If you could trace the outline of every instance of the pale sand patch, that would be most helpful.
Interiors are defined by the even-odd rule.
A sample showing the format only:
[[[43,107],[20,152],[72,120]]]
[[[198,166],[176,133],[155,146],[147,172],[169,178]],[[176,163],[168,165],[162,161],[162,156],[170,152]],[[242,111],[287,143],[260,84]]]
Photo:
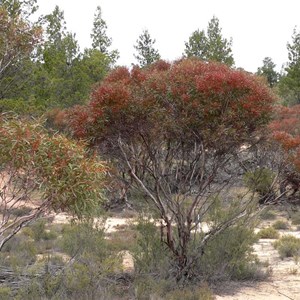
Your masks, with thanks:
[[[275,240],[273,239],[260,239],[259,242],[254,245],[254,253],[258,255],[259,260],[268,264],[271,274],[267,281],[259,282],[229,282],[222,292],[218,293],[215,300],[280,300],[285,299],[300,300],[300,265],[292,258],[286,258],[282,260],[277,252],[272,245]],[[291,231],[283,230],[279,232],[281,236],[290,234],[299,238],[300,236],[300,231]]]
[[[123,271],[127,273],[131,273],[134,272],[134,260],[132,254],[127,250],[123,251],[121,251],[122,259],[122,263]]]

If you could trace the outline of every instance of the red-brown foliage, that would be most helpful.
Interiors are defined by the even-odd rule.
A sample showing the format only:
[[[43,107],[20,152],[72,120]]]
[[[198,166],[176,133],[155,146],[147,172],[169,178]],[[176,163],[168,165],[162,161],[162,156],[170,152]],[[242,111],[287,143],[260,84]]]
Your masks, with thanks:
[[[274,98],[266,86],[248,73],[231,69],[224,65],[215,63],[208,63],[197,60],[182,60],[172,64],[162,61],[157,62],[148,68],[142,69],[135,67],[130,71],[124,67],[114,70],[91,95],[91,101],[86,107],[76,107],[70,110],[67,117],[72,131],[76,137],[91,137],[102,139],[108,136],[122,134],[132,138],[141,131],[157,136],[162,135],[174,138],[184,136],[188,139],[192,139],[196,136],[200,139],[206,141],[206,146],[215,147],[215,140],[229,145],[244,142],[255,129],[269,120]]]
[[[286,107],[278,106],[276,109],[276,118],[269,126],[271,130],[273,139],[282,147],[285,153],[293,164],[297,171],[300,171],[300,105],[290,107]]]

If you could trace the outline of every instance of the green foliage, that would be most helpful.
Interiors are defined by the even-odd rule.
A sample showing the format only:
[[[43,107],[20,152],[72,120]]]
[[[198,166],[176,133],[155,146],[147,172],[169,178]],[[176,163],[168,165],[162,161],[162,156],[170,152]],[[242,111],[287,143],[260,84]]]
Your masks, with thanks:
[[[221,29],[219,25],[219,21],[217,17],[213,17],[210,21],[208,25],[207,32],[197,30],[190,36],[189,41],[185,43],[185,56],[190,57],[195,56],[206,61],[215,61],[224,63],[230,66],[234,66],[234,60],[232,54],[232,48],[231,50],[232,41],[222,37]]]
[[[252,244],[258,240],[252,227],[248,223],[247,228],[242,220],[240,223],[227,229],[210,239],[206,245],[201,256],[197,247],[199,243],[203,238],[203,234],[196,234],[188,250],[188,254],[189,259],[195,259],[193,270],[193,279],[196,281],[200,279],[211,280],[220,280],[235,279],[240,280],[261,278],[262,274],[256,261],[255,257],[252,253]],[[143,274],[151,273],[163,279],[169,278],[168,280],[173,278],[170,272],[175,263],[167,251],[166,247],[160,241],[159,229],[150,219],[140,218],[137,227],[138,232],[137,241],[137,247],[133,253],[135,261],[135,270]],[[211,216],[217,224],[225,219],[230,219],[229,214],[234,212],[232,211],[224,212],[224,208],[213,208],[214,213]]]
[[[117,281],[112,279],[121,271],[121,257],[115,252],[111,252],[104,236],[104,229],[102,223],[85,223],[65,225],[51,225],[41,222],[27,228],[6,244],[3,251],[0,254],[1,265],[13,269],[11,273],[10,278],[17,282],[19,287],[17,291],[14,291],[14,299],[107,299],[111,299],[110,294],[115,292],[119,289]],[[51,249],[44,248],[42,237],[45,234],[44,225],[48,225],[50,232],[55,232],[55,237],[53,237]],[[34,230],[38,236],[37,241],[31,240]],[[32,246],[35,246],[35,251],[32,251]]]
[[[291,213],[291,218],[293,226],[294,225],[300,225],[300,212],[298,211]]]
[[[278,239],[280,236],[277,230],[273,227],[268,227],[263,229],[262,229],[257,233],[259,234],[257,234],[259,238],[268,239]]]
[[[252,254],[252,246],[256,239],[253,228],[247,228],[241,224],[229,228],[209,241],[197,265],[199,271],[202,276],[207,279],[234,279],[238,280],[255,279],[261,274],[258,266],[256,263],[255,258]]]
[[[30,59],[35,48],[41,39],[41,30],[40,26],[29,21],[27,17],[34,8],[32,7],[27,10],[24,6],[31,4],[36,1],[10,1],[8,0],[0,5],[0,100],[7,98],[21,98],[26,90],[24,87],[30,79],[30,71],[32,65]]]
[[[263,203],[272,200],[273,191],[272,190],[272,186],[275,176],[275,175],[271,170],[264,168],[258,168],[253,171],[248,171],[248,172],[244,174],[244,181],[247,187],[252,191],[258,193],[261,198],[259,199],[260,203]]]
[[[300,239],[295,237],[291,235],[285,235],[278,240],[273,243],[274,248],[278,250],[279,254],[282,259],[288,257],[295,257],[300,255]]]
[[[136,299],[142,300],[153,299],[176,300],[183,300],[181,299],[190,300],[213,300],[214,298],[213,294],[208,285],[204,283],[202,284],[192,285],[185,288],[178,288],[175,283],[170,280],[164,280],[162,279],[158,280],[152,277],[148,276],[144,276],[136,279],[134,283],[135,291],[135,295]]]
[[[87,49],[81,54],[75,35],[67,30],[63,12],[56,6],[52,13],[39,18],[39,24],[32,24],[27,17],[36,9],[35,0],[17,1],[5,0],[0,10],[0,111],[13,111],[17,113],[28,115],[39,115],[50,109],[57,107],[63,108],[84,103],[88,97],[93,85],[100,81],[115,62],[118,57],[118,50],[111,51],[98,49],[97,44],[105,34],[96,26],[100,26],[95,19],[94,29],[96,36],[94,36],[93,49]],[[40,23],[44,28],[42,35],[42,29]]]
[[[45,111],[45,107],[34,99],[25,100],[23,99],[0,99],[0,112],[13,112],[20,115],[28,115],[35,116],[40,115]]]
[[[102,15],[101,7],[99,6],[98,5],[96,11],[94,15],[93,29],[91,34],[92,42],[92,46],[94,50],[96,50],[100,51],[100,53],[104,54],[110,59],[111,65],[113,65],[119,57],[119,52],[116,50],[109,51],[108,47],[110,47],[112,43],[112,39],[108,37],[106,33],[107,27],[106,22],[103,20]]]
[[[28,267],[28,266],[33,264],[36,260],[36,256],[38,252],[37,246],[33,240],[29,239],[27,235],[22,233],[15,236],[14,239],[11,239],[5,244],[0,253],[1,255],[1,265],[8,266],[14,270],[20,272]]]
[[[69,212],[75,218],[81,219],[93,217],[99,213],[102,200],[103,180],[106,167],[95,157],[88,155],[85,144],[72,141],[61,135],[48,133],[39,123],[22,120],[3,113],[0,117],[0,178],[3,185],[3,195],[1,199],[5,205],[2,213],[7,216],[1,225],[1,230],[6,233],[0,239],[0,248],[23,227],[33,220],[50,211],[58,212],[63,211]],[[32,228],[34,239],[51,239],[51,234],[45,234],[43,222]],[[27,205],[32,209],[24,216],[14,214],[17,208],[22,208]]]
[[[34,279],[27,285],[21,287],[18,291],[17,294],[14,299],[18,300],[29,299],[33,300],[37,300],[41,299],[41,295],[43,294],[43,288],[41,284],[38,280]]]
[[[300,32],[297,32],[295,27],[292,37],[292,42],[287,43],[288,55],[289,60],[285,69],[286,73],[282,77],[280,81],[279,88],[280,93],[282,97],[289,99],[288,104],[300,104]]]
[[[275,229],[280,230],[285,230],[289,229],[290,226],[289,226],[288,222],[281,220],[277,220],[273,225],[272,223],[272,227]]]
[[[134,55],[134,56],[138,62],[139,67],[144,67],[159,60],[160,59],[160,55],[158,51],[154,47],[155,41],[156,43],[155,38],[153,41],[152,39],[148,31],[149,30],[144,30],[142,34],[140,35],[138,41],[137,39],[136,44],[134,47],[138,53]]]
[[[99,258],[103,257],[107,250],[104,241],[104,232],[103,225],[99,224],[95,227],[90,223],[82,223],[84,224],[65,225],[62,232],[61,249],[72,257],[77,254],[79,255],[83,255],[86,253],[91,253]]]
[[[135,294],[136,299],[143,300],[147,300],[152,298],[156,299],[158,298],[159,299],[165,295],[168,291],[172,290],[172,286],[174,286],[174,283],[170,281],[162,279],[158,280],[149,275],[141,275],[136,278],[134,282]]]
[[[136,227],[137,233],[138,231],[136,242],[136,249],[134,249],[133,254],[135,262],[135,268],[136,272],[141,273],[148,273],[157,272],[162,277],[167,276],[170,262],[170,258],[167,252],[165,246],[161,242],[158,229],[154,222],[149,218],[144,216],[140,216]]]
[[[2,116],[0,120],[1,143],[0,156],[1,156],[0,165],[2,169],[6,169],[8,163],[17,171],[22,170],[23,174],[30,172],[32,179],[35,179],[39,187],[35,188],[41,192],[41,199],[52,199],[51,205],[54,210],[68,210],[76,214],[80,217],[86,212],[93,214],[97,209],[101,195],[101,183],[103,179],[104,165],[96,159],[89,158],[83,144],[73,142],[65,137],[57,134],[52,136],[45,131],[40,124],[21,121],[16,118]]]
[[[0,290],[0,299],[4,300],[8,300],[12,299],[12,292],[11,288],[7,287],[9,286],[1,285]]]
[[[263,61],[263,66],[258,68],[257,72],[256,73],[257,75],[265,77],[270,87],[274,87],[277,84],[279,77],[278,71],[277,73],[275,69],[276,66],[270,57],[266,57]]]
[[[23,206],[24,207],[21,207],[15,208],[11,210],[11,213],[17,217],[19,217],[26,216],[29,212],[30,214],[31,208]]]
[[[55,232],[48,229],[46,229],[46,223],[47,223],[45,219],[40,219],[42,220],[38,220],[31,225],[28,229],[31,230],[32,234],[31,235],[29,230],[28,232],[29,234],[35,241],[46,240],[52,240],[57,238],[57,234]]]
[[[190,300],[211,300],[215,299],[214,295],[210,289],[207,285],[203,284],[203,286],[199,288],[195,287],[189,287],[182,289],[177,289],[167,293],[164,299],[169,300],[183,300],[181,299]]]
[[[5,7],[8,11],[10,16],[12,17],[21,16],[26,19],[30,16],[35,12],[36,12],[38,8],[37,4],[37,0],[1,0],[1,6]]]
[[[260,214],[260,218],[263,220],[275,220],[277,215],[276,214],[273,210],[267,209],[266,209]]]

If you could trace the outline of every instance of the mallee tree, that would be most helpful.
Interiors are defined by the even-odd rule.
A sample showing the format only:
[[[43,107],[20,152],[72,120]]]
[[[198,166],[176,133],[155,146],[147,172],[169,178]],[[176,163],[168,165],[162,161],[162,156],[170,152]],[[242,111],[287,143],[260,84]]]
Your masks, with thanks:
[[[184,281],[202,275],[201,261],[208,243],[230,227],[248,218],[258,200],[253,196],[244,197],[231,195],[231,187],[241,179],[239,164],[242,145],[258,143],[260,132],[270,120],[274,98],[266,86],[254,76],[241,71],[233,70],[224,64],[203,62],[197,59],[184,59],[171,64],[164,61],[159,61],[145,68],[134,67],[131,71],[124,67],[115,69],[91,95],[91,102],[85,106],[76,107],[64,113],[64,120],[75,137],[89,139],[91,147],[95,148],[118,168],[120,173],[126,174],[127,183],[141,191],[159,214],[161,222],[161,239],[171,254],[172,260],[169,273],[179,281]],[[218,207],[227,213],[221,219],[211,217]],[[209,222],[209,230],[203,231],[199,225],[204,221]]]
[[[99,210],[99,206],[103,200],[102,192],[103,188],[103,178],[107,168],[99,159],[88,155],[84,144],[72,141],[59,134],[49,134],[40,124],[16,118],[7,114],[0,114],[0,237],[0,252],[5,243],[9,240],[25,226],[39,218],[53,212],[59,212],[66,211],[78,219],[82,219],[93,216]]]

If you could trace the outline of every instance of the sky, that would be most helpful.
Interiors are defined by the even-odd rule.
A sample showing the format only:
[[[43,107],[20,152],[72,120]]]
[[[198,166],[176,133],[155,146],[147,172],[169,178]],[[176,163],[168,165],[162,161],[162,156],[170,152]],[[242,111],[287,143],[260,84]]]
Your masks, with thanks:
[[[116,64],[129,66],[136,62],[133,54],[135,50],[133,46],[143,30],[147,29],[152,37],[156,40],[155,46],[159,51],[162,58],[171,61],[181,57],[184,50],[184,44],[196,29],[206,29],[209,21],[215,16],[219,19],[223,37],[233,40],[232,49],[236,67],[241,67],[250,72],[256,72],[258,67],[262,66],[262,62],[265,57],[271,57],[278,71],[288,60],[287,44],[291,39],[295,25],[300,32],[300,0],[184,0],[153,0],[149,1],[141,0],[86,0],[82,1],[66,0],[38,0],[39,8],[39,14],[51,13],[57,4],[64,13],[68,30],[76,34],[77,39],[82,50],[87,47],[91,47],[90,35],[92,28],[94,14],[97,6],[102,8],[102,16],[108,25],[107,34],[113,40],[112,49],[118,49],[120,53],[120,58]]]

